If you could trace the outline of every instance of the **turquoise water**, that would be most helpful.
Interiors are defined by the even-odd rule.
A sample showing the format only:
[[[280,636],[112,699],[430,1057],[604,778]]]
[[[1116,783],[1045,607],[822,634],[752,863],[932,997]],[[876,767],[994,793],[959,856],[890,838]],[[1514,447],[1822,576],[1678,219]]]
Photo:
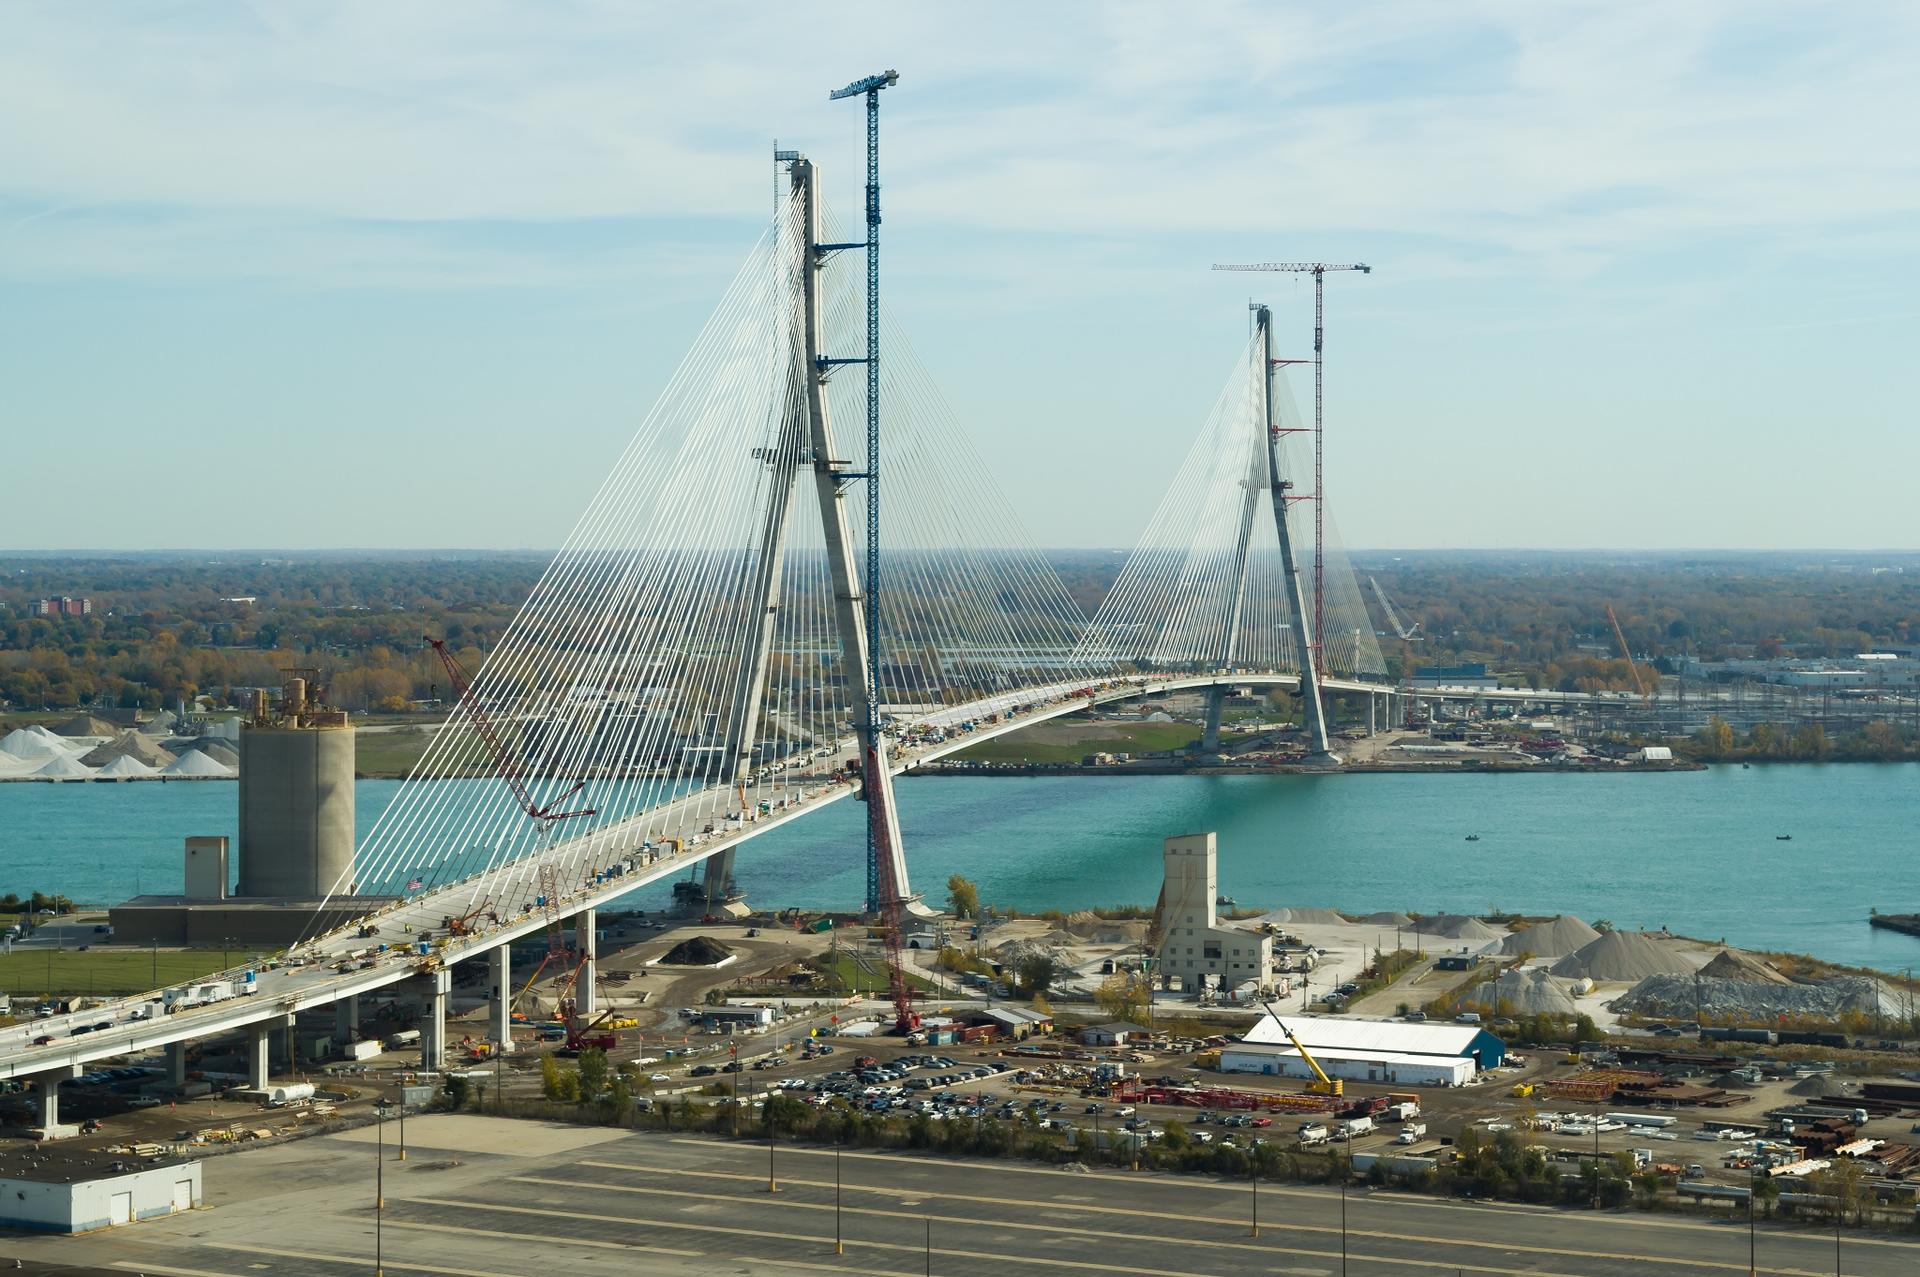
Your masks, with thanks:
[[[1657,927],[1753,947],[1810,951],[1832,960],[1891,970],[1920,965],[1920,940],[1868,928],[1868,910],[1920,912],[1920,861],[1913,853],[1920,764],[1718,767],[1695,773],[1630,774],[917,778],[897,786],[915,884],[937,899],[953,872],[977,880],[987,902],[1029,910],[1154,901],[1162,836],[1211,829],[1220,835],[1220,888],[1246,905],[1435,911],[1562,910],[1628,927]],[[233,784],[0,784],[0,891],[54,890],[93,903],[179,887],[182,837],[235,832]],[[862,810],[846,801],[745,844],[737,877],[761,906],[851,907],[864,893]],[[369,828],[401,782],[360,781],[357,793],[360,829]],[[650,908],[666,898],[662,886],[636,892],[634,902]]]

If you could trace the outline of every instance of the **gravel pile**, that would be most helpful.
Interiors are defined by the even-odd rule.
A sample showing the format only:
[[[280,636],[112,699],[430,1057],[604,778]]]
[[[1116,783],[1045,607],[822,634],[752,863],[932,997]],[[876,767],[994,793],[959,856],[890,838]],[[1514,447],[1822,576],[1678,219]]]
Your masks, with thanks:
[[[1573,953],[1599,938],[1601,933],[1582,920],[1564,915],[1511,934],[1503,941],[1500,950],[1504,955],[1515,955],[1525,952],[1539,957],[1554,958]]]
[[[1696,968],[1668,938],[1648,933],[1612,930],[1562,958],[1549,969],[1555,975],[1574,978],[1585,977],[1599,983],[1641,981],[1651,976],[1691,972]]]
[[[1479,918],[1466,915],[1443,915],[1421,918],[1413,928],[1422,933],[1469,942],[1480,942],[1497,940],[1503,937],[1506,933],[1489,926]]]
[[[1834,1018],[1847,1011],[1873,1012],[1876,998],[1875,982],[1867,977],[1843,976],[1812,984],[1776,984],[1767,982],[1667,974],[1645,978],[1610,1005],[1617,1013],[1690,1020],[1698,1013],[1709,1020],[1722,1017],[1740,1020],[1771,1019],[1782,1015]]]
[[[1494,1001],[1516,1015],[1575,1014],[1577,1009],[1566,982],[1538,967],[1525,970],[1510,970],[1474,993],[1477,998]]]
[[[1366,925],[1402,927],[1410,925],[1413,921],[1409,915],[1392,911],[1386,911],[1370,914],[1357,920]]]
[[[1783,985],[1795,982],[1756,956],[1734,949],[1723,949],[1699,971],[1705,977],[1743,982]]]
[[[1264,916],[1259,920],[1300,925],[1344,925],[1349,920],[1336,910],[1328,908],[1282,908]]]

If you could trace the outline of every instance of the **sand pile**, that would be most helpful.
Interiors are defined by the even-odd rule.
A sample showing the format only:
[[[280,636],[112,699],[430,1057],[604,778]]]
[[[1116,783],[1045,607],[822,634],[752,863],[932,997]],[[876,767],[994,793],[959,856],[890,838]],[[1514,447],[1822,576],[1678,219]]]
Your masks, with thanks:
[[[1723,949],[1700,970],[1701,977],[1741,982],[1785,985],[1794,983],[1791,979],[1754,955],[1733,949]]]
[[[132,779],[149,778],[157,775],[157,770],[129,754],[123,754],[115,757],[98,769],[97,776],[104,779]]]
[[[1540,957],[1554,958],[1573,953],[1600,937],[1601,933],[1582,920],[1564,915],[1509,935],[1501,944],[1500,952],[1507,955],[1516,955],[1525,952]]]
[[[1585,977],[1601,983],[1641,981],[1651,976],[1690,972],[1695,968],[1670,941],[1650,933],[1610,931],[1562,958],[1550,968],[1551,974],[1567,977]]]
[[[1302,925],[1346,925],[1347,919],[1336,910],[1328,908],[1283,908],[1263,917],[1260,921],[1269,921]]]
[[[194,779],[234,778],[236,771],[216,761],[200,751],[189,751],[161,769],[160,774],[164,777]]]
[[[98,746],[80,760],[90,767],[102,767],[119,757],[130,757],[155,770],[164,768],[175,761],[176,756],[137,731],[129,730],[118,735],[112,740]]]
[[[1478,918],[1466,915],[1435,915],[1420,920],[1414,924],[1414,929],[1420,933],[1469,942],[1482,942],[1500,939],[1505,933],[1489,926]]]
[[[0,751],[21,759],[40,759],[65,755],[68,751],[63,745],[49,743],[43,736],[31,729],[21,728],[8,733],[4,738],[0,738]]]
[[[1533,968],[1526,970],[1510,970],[1474,993],[1476,998],[1498,1004],[1502,1010],[1516,1015],[1575,1014],[1577,1009],[1566,982],[1551,975],[1544,969]]]
[[[713,966],[732,956],[730,950],[709,936],[693,936],[674,945],[660,961],[664,965],[693,966]]]
[[[1391,911],[1375,912],[1357,920],[1361,923],[1369,925],[1382,926],[1403,927],[1411,924],[1412,920],[1407,914]]]
[[[55,734],[65,737],[91,737],[110,738],[116,735],[119,729],[102,719],[86,714],[79,714],[55,726],[52,730]]]
[[[95,771],[68,754],[62,754],[49,760],[31,774],[39,779],[64,780],[91,780],[95,775]]]

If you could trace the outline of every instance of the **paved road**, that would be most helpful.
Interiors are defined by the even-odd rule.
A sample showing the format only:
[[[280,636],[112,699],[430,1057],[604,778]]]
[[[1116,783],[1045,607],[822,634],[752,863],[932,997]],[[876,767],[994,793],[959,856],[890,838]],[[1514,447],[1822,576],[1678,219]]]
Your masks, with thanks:
[[[779,1149],[777,1194],[768,1194],[765,1146],[472,1118],[423,1118],[412,1122],[410,1160],[385,1162],[386,1206],[378,1239],[384,1268],[396,1274],[692,1274],[919,1273],[932,1273],[1026,1277],[1096,1272],[1122,1277],[1208,1277],[1260,1273],[1332,1277],[1342,1272],[1341,1199],[1323,1190],[1269,1188],[1260,1192],[1261,1235],[1250,1236],[1251,1195],[1245,1185],[1115,1172],[1077,1174],[1048,1168],[849,1151],[839,1158],[839,1212],[832,1151]],[[0,1239],[0,1269],[14,1258],[180,1277],[366,1277],[374,1259],[372,1130],[208,1160],[205,1173],[211,1210],[81,1239]],[[1345,1272],[1355,1277],[1466,1273],[1582,1277],[1692,1277],[1746,1272],[1747,1230],[1733,1223],[1620,1213],[1590,1214],[1357,1193],[1348,1197]],[[1835,1271],[1832,1236],[1762,1228],[1757,1245],[1761,1273],[1818,1275]],[[1886,1277],[1920,1271],[1920,1244],[1893,1238],[1847,1238],[1841,1272]],[[846,1254],[834,1254],[836,1218]]]

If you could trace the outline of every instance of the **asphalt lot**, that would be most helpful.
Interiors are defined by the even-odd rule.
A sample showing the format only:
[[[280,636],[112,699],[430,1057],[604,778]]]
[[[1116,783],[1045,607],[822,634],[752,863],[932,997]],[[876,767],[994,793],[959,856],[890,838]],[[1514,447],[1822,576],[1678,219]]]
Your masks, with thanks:
[[[780,1191],[769,1194],[766,1146],[472,1117],[426,1117],[412,1123],[409,1160],[398,1163],[388,1142],[378,1244],[383,1269],[402,1274],[744,1273],[1005,1274],[1283,1274],[1332,1277],[1342,1272],[1341,1196],[1321,1189],[1266,1187],[1259,1190],[1260,1236],[1250,1235],[1254,1198],[1247,1184],[1110,1171],[1092,1172],[848,1150],[778,1148],[771,1162]],[[0,1237],[0,1264],[68,1265],[178,1277],[366,1277],[375,1260],[375,1132],[363,1130],[234,1154],[205,1163],[209,1210],[82,1238]],[[1462,1273],[1661,1277],[1745,1271],[1748,1237],[1744,1222],[1445,1202],[1355,1190],[1345,1201],[1346,1274]],[[1833,1235],[1762,1227],[1758,1233],[1758,1270],[1778,1275],[1834,1272]],[[1920,1268],[1920,1244],[1899,1238],[1846,1237],[1840,1271],[1872,1277],[1905,1277]],[[837,1219],[846,1253],[833,1251]]]

